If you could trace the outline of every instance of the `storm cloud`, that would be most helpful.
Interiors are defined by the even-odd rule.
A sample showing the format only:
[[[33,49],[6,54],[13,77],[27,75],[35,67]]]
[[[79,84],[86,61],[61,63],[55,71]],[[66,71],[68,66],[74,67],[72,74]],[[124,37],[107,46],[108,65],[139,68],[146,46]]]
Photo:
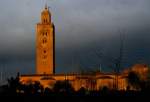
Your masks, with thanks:
[[[149,56],[150,48],[149,46],[150,42],[150,11],[149,13],[150,5],[150,0],[47,0],[48,5],[52,14],[52,19],[55,25],[56,29],[56,73],[73,72],[78,72],[82,70],[94,70],[98,69],[101,64],[103,71],[110,71],[113,69],[109,67],[113,64],[112,59],[118,58],[119,54],[120,42],[120,33],[124,36],[123,50],[123,54],[122,67],[125,68],[130,66],[136,63],[145,63],[150,64],[150,54]],[[35,73],[35,27],[36,23],[40,22],[40,14],[45,5],[46,0],[2,0],[4,1],[0,1],[0,48],[0,61],[1,69],[5,75],[12,75],[19,71],[23,74],[31,73]],[[98,57],[98,55],[102,54],[102,57]]]

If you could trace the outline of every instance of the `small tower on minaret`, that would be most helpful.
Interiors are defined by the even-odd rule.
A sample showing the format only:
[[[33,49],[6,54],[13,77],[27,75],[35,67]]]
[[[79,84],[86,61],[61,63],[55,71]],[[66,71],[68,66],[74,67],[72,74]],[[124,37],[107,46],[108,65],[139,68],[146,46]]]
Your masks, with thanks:
[[[51,20],[51,14],[48,7],[47,6],[46,4],[44,9],[41,13],[41,22],[36,25],[36,74],[54,74],[55,72],[55,29],[54,25]]]

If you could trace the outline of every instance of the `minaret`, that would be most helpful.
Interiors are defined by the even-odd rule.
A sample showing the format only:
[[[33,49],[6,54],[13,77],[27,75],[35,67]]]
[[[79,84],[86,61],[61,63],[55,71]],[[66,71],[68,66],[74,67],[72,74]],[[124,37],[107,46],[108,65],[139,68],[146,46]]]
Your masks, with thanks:
[[[36,25],[36,74],[54,74],[55,72],[55,29],[54,25],[51,21],[51,14],[48,7],[46,6],[48,5],[46,5],[44,10],[41,13],[41,22]]]

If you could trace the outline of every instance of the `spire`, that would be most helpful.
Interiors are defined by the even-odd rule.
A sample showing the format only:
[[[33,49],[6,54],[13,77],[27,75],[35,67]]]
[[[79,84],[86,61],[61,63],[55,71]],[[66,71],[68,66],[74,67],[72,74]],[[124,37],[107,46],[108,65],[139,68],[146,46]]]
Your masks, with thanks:
[[[45,9],[49,8],[47,6],[47,2],[45,5]]]
[[[51,23],[51,14],[47,5],[47,3],[45,3],[45,8],[41,13],[41,22],[44,23]]]

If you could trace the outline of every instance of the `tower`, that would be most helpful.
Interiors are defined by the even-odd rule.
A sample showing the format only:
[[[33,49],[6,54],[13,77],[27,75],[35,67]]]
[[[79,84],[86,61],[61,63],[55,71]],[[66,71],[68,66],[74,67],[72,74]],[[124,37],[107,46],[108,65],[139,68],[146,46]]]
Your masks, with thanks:
[[[53,74],[55,71],[55,29],[54,25],[51,21],[51,14],[48,8],[47,7],[46,5],[45,8],[41,13],[41,22],[36,25],[36,74]]]

